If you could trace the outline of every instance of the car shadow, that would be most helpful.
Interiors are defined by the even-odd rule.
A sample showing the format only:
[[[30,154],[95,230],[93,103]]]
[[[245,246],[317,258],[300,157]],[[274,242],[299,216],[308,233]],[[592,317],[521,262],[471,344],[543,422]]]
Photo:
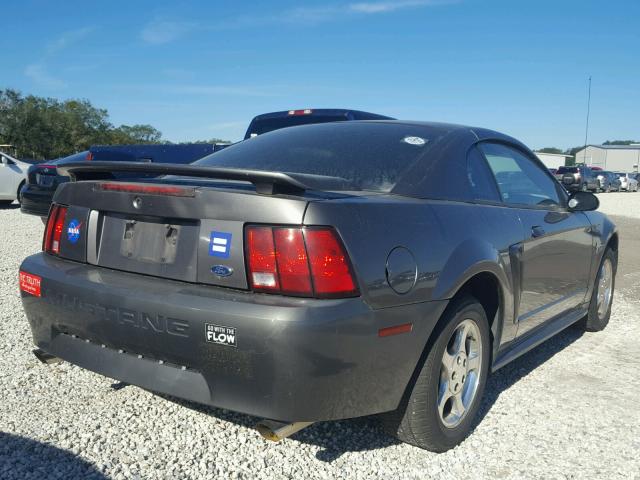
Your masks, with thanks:
[[[380,425],[376,415],[346,420],[316,423],[295,434],[291,438],[300,442],[317,446],[321,448],[316,454],[316,458],[324,462],[332,462],[346,453],[376,450],[400,444],[398,440],[386,434]],[[579,329],[574,327],[566,329],[526,354],[507,365],[489,377],[477,419],[474,424],[474,430],[490,410],[502,392],[511,387],[538,367],[581,337],[583,332]],[[237,413],[227,410],[201,405],[162,394],[154,393],[159,396],[182,406],[246,428],[253,428],[261,419],[256,417]]]
[[[399,444],[398,440],[385,434],[375,416],[370,416],[344,420],[316,423],[289,437],[295,440],[304,443],[317,446],[321,448],[316,454],[316,458],[325,462],[331,462],[348,452],[354,452],[375,450]],[[252,430],[256,438],[260,438],[258,432],[253,429],[262,418],[256,417],[227,410],[198,404],[163,394],[152,392],[156,395],[181,406],[234,424]]]
[[[485,389],[484,395],[476,421],[474,425],[474,429],[490,411],[502,392],[506,390],[528,375],[533,371],[580,338],[584,332],[580,326],[574,325],[557,334],[489,376]]]
[[[109,478],[97,470],[93,465],[70,452],[58,448],[48,444],[24,437],[2,432],[0,432],[0,457],[2,461],[0,465],[0,478],[7,479],[11,478],[20,479],[67,479],[76,478],[100,480]]]
[[[20,208],[20,204],[15,202],[14,203],[7,205],[0,203],[0,210],[11,210],[18,209]]]

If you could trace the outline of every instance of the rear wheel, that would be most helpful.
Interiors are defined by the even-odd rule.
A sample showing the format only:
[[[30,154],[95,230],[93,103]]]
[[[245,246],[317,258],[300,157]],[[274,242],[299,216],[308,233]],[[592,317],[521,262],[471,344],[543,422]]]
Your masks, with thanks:
[[[13,200],[0,200],[0,207],[6,207],[10,206],[13,202]]]
[[[433,334],[433,341],[429,342],[427,355],[412,388],[407,394],[398,410],[382,415],[383,424],[387,432],[404,442],[435,452],[443,452],[457,445],[469,434],[479,408],[490,366],[490,352],[489,329],[485,311],[475,298],[467,296],[456,301],[448,308]]]
[[[25,183],[24,179],[20,184],[17,191],[17,195],[16,197],[18,201],[18,203],[22,204],[22,197],[21,190],[25,184]]]
[[[583,328],[587,331],[601,331],[606,327],[610,319],[612,303],[615,285],[615,277],[617,269],[617,255],[611,248],[607,248],[603,256],[595,283],[589,307],[589,311],[582,324]]]

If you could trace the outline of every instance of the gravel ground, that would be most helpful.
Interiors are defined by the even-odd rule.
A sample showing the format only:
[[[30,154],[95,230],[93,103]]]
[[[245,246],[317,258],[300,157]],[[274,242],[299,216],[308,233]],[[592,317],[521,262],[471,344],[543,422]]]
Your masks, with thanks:
[[[640,238],[640,221],[621,217],[616,220],[623,229],[620,276],[610,326],[602,333],[582,334],[576,329],[569,329],[490,377],[482,412],[484,417],[466,443],[440,456],[395,442],[383,434],[371,418],[315,425],[278,444],[264,442],[250,427],[256,418],[163,398],[135,387],[112,389],[113,381],[65,363],[44,367],[33,357],[30,333],[18,298],[17,271],[22,258],[39,250],[43,228],[39,218],[24,216],[16,208],[0,210],[0,324],[4,326],[0,346],[0,479],[57,478],[141,478],[148,479],[199,478],[475,478],[640,478],[640,409],[637,402],[640,395],[640,349],[636,346],[640,333],[637,311],[640,307],[640,249],[636,238]],[[638,215],[640,194],[603,195],[603,207],[621,213]]]
[[[597,194],[601,204],[599,209],[609,215],[618,216],[623,216],[640,219],[640,192],[617,192],[613,193],[606,193]]]

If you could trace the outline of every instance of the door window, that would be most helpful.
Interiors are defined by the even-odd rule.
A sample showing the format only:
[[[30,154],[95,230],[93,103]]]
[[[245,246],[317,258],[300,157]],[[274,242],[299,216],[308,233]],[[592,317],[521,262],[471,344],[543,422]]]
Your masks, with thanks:
[[[498,185],[502,199],[506,203],[511,204],[544,207],[560,205],[560,197],[554,180],[528,157],[516,149],[497,143],[483,143],[478,146],[483,152]]]
[[[478,149],[475,146],[468,154],[467,173],[469,182],[474,200],[496,202],[500,202],[500,195],[497,189],[495,180],[484,158]]]

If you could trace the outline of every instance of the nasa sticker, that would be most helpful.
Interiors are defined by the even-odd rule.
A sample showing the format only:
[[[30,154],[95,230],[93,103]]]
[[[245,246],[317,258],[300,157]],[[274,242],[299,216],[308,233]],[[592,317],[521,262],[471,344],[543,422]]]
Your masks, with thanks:
[[[206,340],[207,342],[219,344],[233,347],[237,347],[236,329],[232,327],[221,326],[205,323]]]
[[[72,219],[69,223],[67,229],[67,237],[69,242],[73,244],[77,243],[80,237],[80,229],[83,224],[76,219]]]
[[[424,138],[415,136],[406,136],[408,137],[404,137],[402,141],[408,144],[416,146],[424,146],[427,142]]]

